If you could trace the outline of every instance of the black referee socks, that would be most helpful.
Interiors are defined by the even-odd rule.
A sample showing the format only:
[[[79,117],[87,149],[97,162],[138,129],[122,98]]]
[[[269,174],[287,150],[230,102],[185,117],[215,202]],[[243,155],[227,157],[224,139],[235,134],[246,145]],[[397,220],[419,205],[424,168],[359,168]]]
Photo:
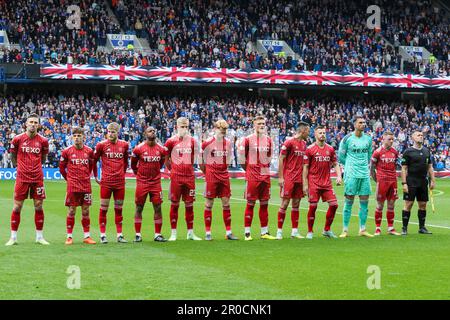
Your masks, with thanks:
[[[418,210],[418,216],[419,224],[419,228],[425,227],[426,211],[427,210]]]
[[[403,228],[407,228],[408,226],[409,221],[410,217],[410,211],[402,210],[402,214]]]

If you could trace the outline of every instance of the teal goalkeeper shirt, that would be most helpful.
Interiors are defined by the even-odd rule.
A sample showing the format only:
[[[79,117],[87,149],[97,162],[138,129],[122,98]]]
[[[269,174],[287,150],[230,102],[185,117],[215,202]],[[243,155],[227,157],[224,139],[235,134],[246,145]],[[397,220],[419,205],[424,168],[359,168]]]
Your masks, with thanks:
[[[363,133],[362,137],[357,137],[354,133],[350,133],[343,138],[339,146],[338,157],[339,163],[344,164],[344,178],[369,178],[370,176],[369,166],[372,154],[372,138],[368,135]]]

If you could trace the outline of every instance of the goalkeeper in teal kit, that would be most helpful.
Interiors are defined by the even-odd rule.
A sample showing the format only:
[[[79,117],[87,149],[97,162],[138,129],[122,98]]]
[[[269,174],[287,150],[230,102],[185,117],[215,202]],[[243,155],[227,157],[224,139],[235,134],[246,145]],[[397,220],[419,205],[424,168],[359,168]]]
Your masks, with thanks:
[[[359,236],[374,237],[366,231],[366,223],[368,215],[368,200],[371,193],[370,176],[369,166],[372,154],[372,138],[363,132],[366,126],[365,118],[357,116],[354,122],[355,131],[345,136],[340,143],[338,153],[339,161],[344,167],[345,201],[343,215],[343,231],[340,237],[344,238],[348,236],[348,228],[355,196],[359,196],[360,200],[359,217]]]

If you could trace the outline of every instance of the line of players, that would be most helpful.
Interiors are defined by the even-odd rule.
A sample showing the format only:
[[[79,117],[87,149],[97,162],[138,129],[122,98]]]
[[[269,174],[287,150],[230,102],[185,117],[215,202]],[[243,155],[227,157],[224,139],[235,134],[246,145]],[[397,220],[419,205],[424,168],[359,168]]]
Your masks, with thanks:
[[[333,166],[337,174],[336,185],[342,184],[340,168],[335,150],[326,143],[325,127],[319,126],[315,128],[315,142],[307,148],[306,141],[310,131],[309,124],[299,123],[296,134],[282,145],[279,160],[279,182],[282,201],[278,213],[278,229],[275,237],[270,234],[268,228],[268,202],[270,198],[270,164],[272,156],[272,140],[266,133],[266,119],[259,115],[253,119],[254,133],[244,138],[238,148],[239,157],[246,174],[245,241],[253,240],[250,232],[256,201],[260,201],[259,214],[261,229],[261,239],[282,239],[282,229],[290,200],[292,208],[291,215],[292,227],[291,238],[303,238],[298,229],[300,199],[308,194],[309,202],[307,238],[312,239],[315,216],[319,199],[329,204],[323,236],[337,238],[330,229],[338,206],[329,171]],[[62,152],[59,169],[67,184],[65,204],[68,208],[66,245],[72,244],[76,208],[81,207],[84,236],[83,243],[96,244],[90,235],[90,225],[89,208],[92,203],[91,172],[100,186],[100,210],[99,214],[100,242],[107,243],[106,228],[110,197],[114,198],[115,223],[118,243],[127,243],[122,232],[122,210],[125,192],[125,175],[128,165],[128,143],[117,138],[121,127],[116,123],[110,123],[107,127],[107,139],[97,144],[95,151],[84,144],[84,131],[80,128],[73,128],[72,133],[73,144]],[[169,192],[171,233],[169,241],[177,240],[177,225],[180,200],[184,201],[188,240],[203,240],[193,233],[195,190],[194,162],[197,156],[198,143],[189,133],[189,119],[177,118],[177,134],[166,142],[164,146],[156,143],[156,128],[148,127],[145,131],[145,141],[134,148],[131,158],[131,167],[136,176],[135,209],[135,242],[141,242],[142,213],[148,196],[154,207],[154,241],[167,242],[161,233],[162,221],[161,205],[162,201],[161,170],[164,164],[170,172],[170,188]],[[39,117],[35,114],[28,116],[25,132],[14,137],[10,147],[13,163],[17,168],[17,176],[14,193],[14,205],[11,217],[11,236],[6,246],[17,244],[17,234],[23,202],[28,196],[34,200],[36,233],[36,242],[45,245],[49,244],[43,237],[44,214],[42,206],[45,195],[42,167],[48,152],[48,140],[38,134]],[[212,210],[215,198],[221,198],[227,240],[239,240],[231,231],[230,199],[231,195],[230,178],[227,169],[231,159],[231,143],[226,137],[228,125],[224,119],[215,123],[215,135],[201,144],[200,169],[204,172],[206,181],[204,218],[206,234],[205,240],[212,240],[211,232]],[[388,199],[388,214],[389,234],[399,234],[394,230],[392,205],[397,197],[396,186],[392,185],[376,198],[381,205]],[[374,176],[380,180],[395,173],[395,164],[377,166],[377,156],[374,156]],[[399,157],[392,147],[392,134],[388,133],[384,137],[382,150],[392,150],[392,157]],[[376,213],[377,229],[376,234],[380,234],[380,204]],[[97,175],[97,165],[100,160],[102,165],[101,181]],[[360,235],[372,237],[363,227],[360,231]],[[344,216],[344,238],[347,233]],[[382,157],[389,156],[385,151]]]

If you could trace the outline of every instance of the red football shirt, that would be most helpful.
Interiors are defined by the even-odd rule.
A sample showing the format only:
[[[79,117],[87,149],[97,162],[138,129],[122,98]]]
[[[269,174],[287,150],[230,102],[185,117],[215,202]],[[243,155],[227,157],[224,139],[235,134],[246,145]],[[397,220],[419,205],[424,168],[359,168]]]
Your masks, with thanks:
[[[26,133],[22,133],[14,137],[11,143],[10,152],[17,154],[17,175],[16,180],[21,182],[34,183],[43,181],[42,156],[48,154],[49,148],[48,140],[42,136],[38,134],[31,138]]]
[[[281,154],[286,156],[283,162],[283,176],[285,180],[296,182],[302,182],[302,176],[304,159],[306,148],[306,143],[304,140],[300,140],[292,138],[285,141],[282,146],[280,152]]]
[[[166,141],[165,146],[167,149],[167,156],[170,157],[171,167],[170,173],[171,179],[184,178],[194,178],[194,162],[197,151],[198,146],[197,142],[193,137],[189,136],[182,137],[174,136]]]
[[[333,166],[337,161],[336,153],[333,147],[327,144],[326,144],[321,148],[315,143],[307,147],[305,154],[305,163],[308,164],[308,180],[309,188],[326,189],[332,189],[331,177],[330,176],[330,171]]]
[[[94,156],[95,162],[101,160],[102,164],[101,185],[110,188],[123,188],[125,185],[125,173],[128,167],[129,147],[128,141],[118,140],[114,144],[108,140],[104,140],[96,145]]]
[[[138,184],[152,185],[156,185],[160,184],[161,174],[160,170],[164,164],[166,152],[167,149],[163,146],[159,144],[155,144],[154,146],[150,146],[147,142],[143,142],[135,147],[132,154],[131,165],[133,171],[137,171],[136,179]]]
[[[202,143],[202,156],[203,162],[206,166],[205,181],[225,181],[229,180],[228,165],[230,163],[231,155],[231,141],[225,138],[220,141],[215,138],[217,137],[212,137]]]
[[[396,166],[397,161],[399,157],[398,151],[393,148],[387,149],[382,146],[375,150],[372,156],[372,165],[374,165],[376,169],[376,173],[377,181],[397,181]]]
[[[272,140],[269,136],[265,135],[258,138],[256,134],[253,134],[249,136],[244,138],[240,147],[239,152],[245,156],[246,170],[246,181],[263,181],[270,182],[270,166],[272,155]]]
[[[93,166],[94,156],[93,150],[89,147],[84,145],[82,149],[78,149],[74,146],[71,146],[64,149],[61,155],[59,168],[61,173],[67,181],[67,193],[76,192],[91,193],[91,183],[90,178]]]

